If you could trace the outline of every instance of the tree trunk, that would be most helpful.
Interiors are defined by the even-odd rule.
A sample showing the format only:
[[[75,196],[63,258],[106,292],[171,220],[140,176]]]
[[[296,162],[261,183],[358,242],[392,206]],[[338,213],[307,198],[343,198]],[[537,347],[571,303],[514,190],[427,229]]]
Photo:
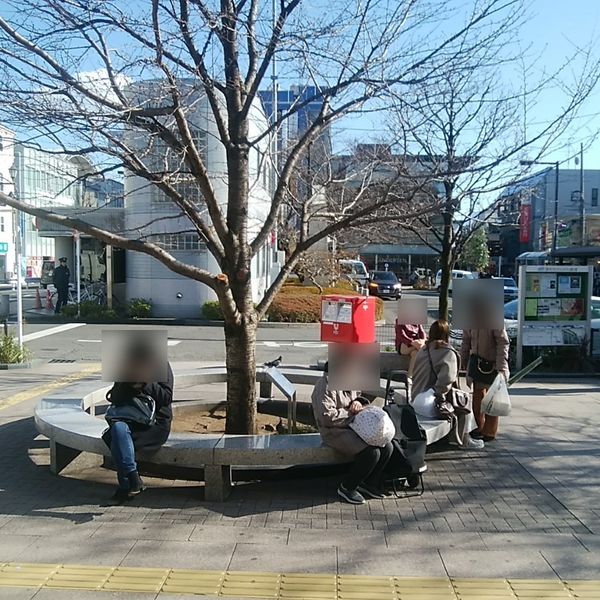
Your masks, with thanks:
[[[241,323],[237,324],[225,323],[226,360],[227,376],[227,391],[226,432],[230,434],[256,434],[256,336],[257,326],[256,319],[243,315]]]
[[[441,280],[439,294],[439,303],[438,318],[448,321],[449,315],[449,289],[451,278],[451,274],[454,263],[452,249],[452,228],[453,220],[451,211],[447,211],[443,214],[444,224],[441,258],[440,256]]]

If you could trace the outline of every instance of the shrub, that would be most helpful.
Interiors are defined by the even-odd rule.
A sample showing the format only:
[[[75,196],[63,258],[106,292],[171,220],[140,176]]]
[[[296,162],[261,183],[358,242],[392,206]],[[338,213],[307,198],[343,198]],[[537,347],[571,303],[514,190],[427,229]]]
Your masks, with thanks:
[[[223,313],[219,301],[209,301],[203,304],[202,311],[203,317],[209,320],[216,320],[220,321],[224,320]]]
[[[420,278],[420,279],[416,281],[413,285],[413,289],[416,290],[426,290],[430,289],[430,287],[426,278]]]
[[[275,298],[268,312],[269,321],[309,323],[319,321],[321,313],[321,296],[317,287],[310,286],[285,286]],[[337,287],[324,289],[324,294],[355,296],[360,294],[346,289]],[[375,297],[376,320],[382,320],[384,316],[384,304],[382,299]]]
[[[132,298],[128,303],[127,311],[127,315],[132,318],[147,318],[151,316],[152,304],[150,300],[143,298]]]
[[[109,321],[115,321],[118,317],[116,311],[105,306],[92,301],[82,301],[79,306],[79,318],[82,320]],[[60,315],[69,318],[77,319],[78,305],[76,304],[70,304],[61,308]]]
[[[69,304],[62,307],[60,313],[61,316],[69,318],[73,318],[77,317],[77,305],[75,304]]]
[[[31,356],[31,352],[25,346],[20,347],[16,338],[11,335],[1,337],[0,344],[0,364],[20,364],[27,361]]]
[[[318,322],[321,314],[321,297],[311,294],[287,295],[277,295],[268,311],[268,316],[270,321],[284,322],[307,323]]]

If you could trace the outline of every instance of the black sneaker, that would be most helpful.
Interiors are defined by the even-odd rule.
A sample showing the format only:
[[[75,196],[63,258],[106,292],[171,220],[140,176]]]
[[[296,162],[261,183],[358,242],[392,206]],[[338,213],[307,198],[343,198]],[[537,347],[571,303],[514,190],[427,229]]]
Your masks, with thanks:
[[[364,496],[374,499],[381,499],[385,498],[385,494],[381,491],[373,487],[363,484],[358,486],[357,490]]]
[[[483,437],[483,435],[479,429],[477,428],[470,432],[470,437],[474,439],[482,439]]]
[[[341,483],[337,490],[337,494],[347,502],[351,504],[360,505],[366,502],[364,497],[356,490],[347,490]]]
[[[130,483],[129,494],[130,496],[134,496],[145,490],[145,487],[142,480],[137,471],[134,471],[128,474],[128,478]]]
[[[114,493],[110,498],[117,503],[124,503],[130,499],[129,491],[130,490],[118,487]]]

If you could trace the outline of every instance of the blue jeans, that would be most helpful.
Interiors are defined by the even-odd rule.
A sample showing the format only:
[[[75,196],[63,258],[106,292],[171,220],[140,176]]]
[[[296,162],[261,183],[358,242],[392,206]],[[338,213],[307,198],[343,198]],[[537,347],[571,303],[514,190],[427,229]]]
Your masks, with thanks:
[[[128,475],[132,472],[137,470],[137,465],[135,461],[135,450],[130,428],[127,423],[117,421],[112,424],[110,428],[111,434],[111,452],[113,460],[117,469],[117,475],[120,489],[129,489],[130,485]]]

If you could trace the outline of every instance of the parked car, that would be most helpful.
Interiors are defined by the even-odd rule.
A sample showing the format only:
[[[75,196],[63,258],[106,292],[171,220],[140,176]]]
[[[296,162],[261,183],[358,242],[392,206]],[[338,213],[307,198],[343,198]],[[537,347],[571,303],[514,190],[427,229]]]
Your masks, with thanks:
[[[476,279],[479,277],[474,273],[469,271],[459,270],[452,270],[452,274],[449,287],[449,291],[452,292],[452,283],[454,279]],[[436,275],[435,286],[436,289],[439,293],[441,286],[441,277],[442,271],[439,269]]]
[[[366,286],[369,280],[369,274],[365,265],[361,260],[348,260],[344,259],[339,261],[340,268],[342,273],[346,278],[359,284],[362,286]]]
[[[402,292],[402,286],[396,275],[390,271],[371,271],[369,279],[370,279],[368,287],[370,295],[374,295],[383,298],[392,298],[397,299],[401,298]]]
[[[518,295],[518,286],[513,278],[493,277],[493,279],[499,279],[503,280],[504,288],[504,303],[506,303],[516,299]]]

